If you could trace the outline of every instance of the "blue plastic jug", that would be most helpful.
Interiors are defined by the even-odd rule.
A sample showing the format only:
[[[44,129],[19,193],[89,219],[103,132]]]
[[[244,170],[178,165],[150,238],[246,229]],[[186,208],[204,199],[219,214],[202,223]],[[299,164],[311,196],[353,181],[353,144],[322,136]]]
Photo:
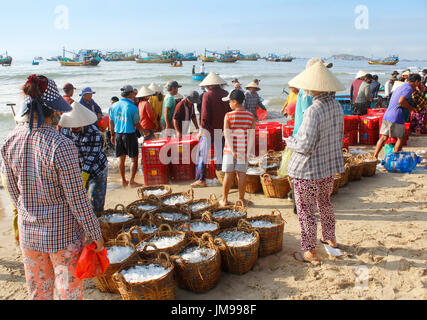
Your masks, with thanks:
[[[395,144],[394,143],[392,144],[386,144],[384,148],[384,160],[390,153],[394,152],[394,150]]]
[[[399,152],[397,153],[393,152],[388,154],[381,164],[385,167],[386,170],[390,172],[411,173],[415,168],[421,161],[421,157],[417,156],[414,152]]]

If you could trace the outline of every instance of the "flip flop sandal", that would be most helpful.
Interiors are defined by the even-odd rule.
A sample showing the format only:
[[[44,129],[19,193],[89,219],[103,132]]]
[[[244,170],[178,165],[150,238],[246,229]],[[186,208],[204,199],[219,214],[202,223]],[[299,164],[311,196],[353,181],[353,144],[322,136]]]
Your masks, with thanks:
[[[320,241],[321,243],[327,245],[328,245],[334,249],[340,249],[340,248],[339,244],[337,247],[330,246],[328,243],[328,242],[321,240]]]
[[[299,261],[300,262],[307,263],[311,263],[311,262],[305,259],[302,252],[294,252],[293,256],[295,260]],[[296,258],[298,257],[301,259]]]

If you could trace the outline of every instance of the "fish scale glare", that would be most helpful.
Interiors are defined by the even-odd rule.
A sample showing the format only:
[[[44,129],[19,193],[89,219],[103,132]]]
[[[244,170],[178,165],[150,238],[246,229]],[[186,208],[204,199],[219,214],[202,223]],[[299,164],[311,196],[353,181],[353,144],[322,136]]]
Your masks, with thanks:
[[[111,264],[120,263],[130,257],[135,250],[131,247],[116,246],[112,246],[112,247],[107,248],[107,256]]]
[[[203,261],[208,260],[214,256],[215,256],[216,251],[214,249],[206,248],[193,247],[185,249],[180,255],[179,255],[182,259],[192,263],[197,263]]]
[[[217,230],[218,226],[212,223],[198,222],[192,222],[194,223],[190,223],[190,227],[191,231],[197,232],[212,231],[213,231]]]
[[[166,205],[171,205],[182,204],[187,202],[190,200],[186,197],[181,195],[179,196],[175,196],[167,198],[162,202]]]
[[[144,195],[147,196],[153,195],[156,196],[160,196],[164,195],[168,192],[167,190],[159,189],[156,189],[152,190],[148,190],[144,191]]]
[[[146,211],[157,209],[158,207],[154,205],[146,204],[144,205],[138,205],[137,208],[141,210]]]
[[[251,220],[253,221],[248,221],[251,223],[252,227],[257,228],[267,228],[271,227],[278,226],[278,224],[270,222],[271,221],[261,220]]]
[[[213,217],[218,218],[232,218],[239,217],[243,215],[244,214],[240,212],[235,210],[221,210],[213,213]]]
[[[141,243],[138,247],[141,251],[144,247],[144,246],[150,243],[154,244],[158,249],[162,249],[169,248],[174,246],[183,240],[183,236],[173,236],[171,237],[155,237],[147,242],[145,242]],[[147,250],[149,251],[156,250],[153,248],[148,246]]]
[[[206,202],[197,202],[199,203],[192,204],[190,207],[193,213],[194,212],[198,211],[208,208],[210,205]]]
[[[161,278],[167,274],[170,270],[163,267],[159,265],[153,264],[142,266],[136,266],[129,269],[128,270],[124,270],[120,272],[124,277],[127,282],[132,283],[140,283]]]
[[[235,247],[245,246],[250,244],[256,241],[256,237],[251,233],[249,233],[241,231],[225,231],[218,235],[218,237],[223,239],[226,243],[228,246]]]
[[[105,218],[111,223],[119,223],[128,221],[132,219],[129,215],[117,213],[113,213],[115,214],[107,215],[103,215],[101,216]]]
[[[161,215],[165,220],[172,221],[184,221],[189,220],[189,217],[186,215],[185,215],[178,213],[161,213]]]

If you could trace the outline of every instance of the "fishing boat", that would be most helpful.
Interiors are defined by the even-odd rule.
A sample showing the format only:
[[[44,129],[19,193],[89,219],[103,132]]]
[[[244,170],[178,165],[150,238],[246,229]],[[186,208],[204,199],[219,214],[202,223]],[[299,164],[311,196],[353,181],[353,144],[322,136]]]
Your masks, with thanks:
[[[241,53],[240,50],[228,50],[224,53],[227,55],[237,58],[237,60],[246,61],[256,61],[260,58],[259,54],[255,54],[246,55]]]
[[[0,65],[6,66],[10,66],[12,62],[12,60],[13,60],[11,56],[9,56],[7,52],[4,54],[0,54]]]
[[[216,57],[207,57],[201,54],[200,55],[201,61],[205,63],[209,63],[214,62],[216,61]]]
[[[368,63],[372,65],[396,65],[399,61],[399,57],[395,55],[382,59],[372,59],[368,60]]]
[[[182,54],[179,56],[182,61],[197,61],[198,59],[198,58],[194,52],[190,52],[192,53],[188,53]]]
[[[183,67],[183,65],[182,61],[176,62],[178,61],[174,61],[171,63],[171,67]]]
[[[65,53],[66,51],[64,47],[63,51],[63,55],[59,60],[60,64],[63,66],[97,66],[101,61],[101,54],[99,51],[95,50],[80,50],[77,54],[72,52],[70,53],[74,54],[74,58],[73,59],[65,57]]]
[[[140,50],[138,55],[135,59],[136,63],[165,64],[169,64],[175,61],[175,59],[171,57],[169,56],[171,55],[165,55],[161,54],[161,55],[154,53],[148,52],[141,50]]]
[[[206,73],[196,73],[192,75],[193,80],[196,81],[202,81],[209,75]]]
[[[268,55],[265,60],[269,62],[280,62],[281,60],[280,56],[279,56],[275,54],[272,53],[268,54]]]
[[[35,61],[39,61],[43,60],[43,57],[35,57],[34,59]]]
[[[221,55],[220,57],[216,59],[217,62],[222,63],[234,63],[238,61],[239,59],[235,57],[233,57],[226,55]]]
[[[33,60],[32,63],[32,65],[39,65],[39,61]]]
[[[136,56],[134,51],[132,48],[132,50],[123,54],[123,56],[122,56],[120,61],[135,61]]]
[[[285,55],[281,57],[280,60],[282,62],[291,62],[295,59],[294,58],[288,55]]]

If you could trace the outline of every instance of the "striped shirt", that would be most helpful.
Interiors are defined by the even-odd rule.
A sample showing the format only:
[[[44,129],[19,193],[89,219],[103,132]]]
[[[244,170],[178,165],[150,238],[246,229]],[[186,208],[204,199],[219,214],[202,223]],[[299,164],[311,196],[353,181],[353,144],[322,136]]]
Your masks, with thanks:
[[[61,133],[72,141],[73,141],[77,148],[79,153],[79,161],[81,170],[89,174],[93,178],[94,178],[104,171],[108,164],[106,156],[102,148],[102,139],[99,131],[93,124],[85,127],[79,132],[74,132],[70,129],[66,128],[61,128]]]
[[[18,211],[20,243],[23,248],[39,252],[52,253],[60,251],[79,240],[86,234],[91,240],[100,240],[102,236],[99,223],[96,218],[83,185],[78,157],[78,150],[72,141],[62,135],[52,127],[44,124],[39,127],[33,126],[30,134],[28,123],[16,127],[7,137],[1,151],[3,162],[2,171],[6,177],[8,190],[12,200]]]
[[[299,130],[297,138],[291,137],[286,139],[287,147],[294,151],[288,164],[288,174],[290,177],[307,180],[319,180],[344,172],[344,162],[342,149],[344,132],[344,113],[339,103],[328,93],[323,93],[313,98],[313,105],[305,111],[302,124]]]
[[[228,129],[225,133],[226,137],[226,141],[224,149],[224,154],[232,154],[233,151],[237,153],[245,153],[246,155],[248,144],[248,139],[249,131],[253,126],[255,122],[255,118],[252,113],[246,110],[241,109],[237,109],[237,110],[227,113],[225,117],[225,122],[228,123]],[[232,147],[228,145],[227,139],[227,135],[229,135],[233,144]]]

